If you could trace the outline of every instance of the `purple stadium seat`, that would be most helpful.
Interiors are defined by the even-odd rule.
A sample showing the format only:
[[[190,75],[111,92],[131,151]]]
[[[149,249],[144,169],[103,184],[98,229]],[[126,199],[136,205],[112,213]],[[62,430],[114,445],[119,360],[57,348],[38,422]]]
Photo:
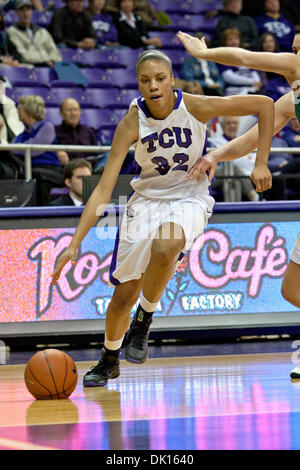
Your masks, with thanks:
[[[16,102],[18,102],[21,96],[24,95],[36,95],[41,96],[44,100],[46,105],[51,99],[50,94],[51,96],[51,91],[49,88],[45,87],[41,87],[37,86],[38,87],[15,87],[13,88],[11,98]]]
[[[112,50],[105,50],[95,49],[89,51],[79,50],[74,61],[78,64],[82,66],[94,67],[113,68],[119,68],[123,65],[118,61],[118,55]]]
[[[118,108],[126,107],[128,108],[133,99],[139,97],[141,94],[138,89],[122,89],[120,92],[118,99]]]
[[[55,87],[50,90],[49,97],[47,101],[47,106],[54,107],[60,106],[61,103],[64,99],[69,98],[74,98],[81,105],[86,102],[85,101],[84,92],[81,88],[61,88]]]
[[[77,49],[67,48],[60,48],[60,54],[61,52],[63,62],[73,62],[77,63],[77,59],[78,55]]]
[[[18,67],[2,66],[1,69],[1,74],[14,86],[39,86],[41,83],[38,82],[38,77],[35,69],[31,69],[23,67]]]
[[[118,49],[114,52],[115,58],[115,60],[117,60],[119,64],[125,67],[125,68],[135,70],[136,66],[136,62],[139,55],[144,49],[136,49],[124,48],[122,49]]]
[[[100,69],[96,68],[83,68],[81,70],[84,75],[88,80],[88,84],[86,85],[87,87],[96,88],[110,88],[115,86],[108,80],[108,77],[105,71],[105,70]]]
[[[165,49],[179,49],[183,50],[184,48],[182,44],[176,36],[176,33],[180,28],[173,32],[172,31],[158,32],[160,33],[154,32],[149,32],[149,37],[159,36],[162,42],[162,48]]]
[[[18,18],[15,10],[10,10],[8,11],[3,11],[3,17],[5,24],[6,28],[10,27],[12,25],[17,22],[18,22]]]
[[[178,22],[178,28],[184,31],[201,32],[199,31],[210,32],[214,32],[216,25],[219,20],[219,17],[217,17],[210,19],[205,18],[205,15],[184,15]]]
[[[100,108],[105,108],[112,109],[120,106],[118,105],[120,92],[117,88],[113,88],[109,90],[109,92],[105,89],[101,88],[95,89],[97,88],[91,88],[86,90],[85,95],[85,100],[86,106]]]
[[[98,129],[102,126],[106,126],[108,128],[115,128],[118,122],[114,117],[112,111],[105,109],[101,109],[87,108],[82,110],[81,117],[81,123],[94,129]]]
[[[115,128],[111,128],[101,127],[97,130],[96,135],[97,141],[101,143],[101,145],[111,145],[115,131]]]
[[[117,121],[115,122],[120,122],[120,121],[125,115],[127,111],[126,109],[122,108],[115,108],[117,109],[113,109],[113,113],[114,119]]]
[[[89,81],[87,86],[93,88],[107,88],[111,87],[128,88],[137,88],[136,75],[135,70],[119,69],[104,69],[100,70],[96,68],[86,68],[81,71],[86,77]]]
[[[47,120],[54,124],[52,125],[57,125],[61,124],[62,120],[62,117],[60,116],[60,112],[59,108],[49,107],[50,108],[46,108],[46,120]]]
[[[165,52],[167,56],[171,59],[174,71],[175,70],[180,70],[186,58],[190,57],[190,56],[186,51],[178,50],[172,49],[174,50],[166,50],[161,52]]]
[[[42,11],[40,12],[36,10],[33,10],[32,21],[32,23],[42,27],[47,28],[50,23],[53,13],[52,11]]]
[[[189,11],[186,13],[193,14],[202,14],[208,12],[208,11],[219,10],[223,9],[223,5],[221,0],[201,0],[203,1],[195,0],[190,0],[188,1]]]
[[[152,3],[156,10],[164,12],[168,14],[171,13],[188,13],[189,11],[189,4],[188,0],[184,1],[184,2],[180,0],[152,0]]]

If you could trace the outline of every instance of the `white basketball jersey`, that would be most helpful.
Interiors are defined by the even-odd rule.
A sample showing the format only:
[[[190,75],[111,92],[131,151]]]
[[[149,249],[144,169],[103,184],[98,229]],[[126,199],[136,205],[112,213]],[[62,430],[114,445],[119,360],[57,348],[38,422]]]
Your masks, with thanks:
[[[143,97],[135,98],[129,107],[137,106],[139,115],[139,137],[135,152],[135,159],[141,168],[139,176],[130,182],[135,192],[145,197],[164,199],[179,199],[198,194],[208,195],[210,183],[206,175],[199,181],[187,179],[187,173],[196,161],[202,155],[206,137],[206,125],[197,120],[187,109],[184,102],[181,90],[176,90],[177,97],[175,106],[172,112],[163,120],[154,119],[149,112]]]

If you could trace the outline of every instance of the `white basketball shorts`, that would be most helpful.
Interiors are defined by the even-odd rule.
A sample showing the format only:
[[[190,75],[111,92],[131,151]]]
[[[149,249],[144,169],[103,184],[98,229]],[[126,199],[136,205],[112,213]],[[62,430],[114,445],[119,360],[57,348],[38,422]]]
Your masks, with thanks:
[[[157,236],[159,227],[164,223],[171,222],[182,227],[185,235],[186,242],[183,251],[177,260],[181,260],[184,256],[184,252],[190,249],[195,239],[202,234],[212,213],[214,203],[214,199],[208,195],[198,195],[176,200],[166,200],[148,199],[134,193],[127,204],[122,221],[117,234],[113,256],[110,271],[110,281],[111,285],[117,285],[135,279],[139,279],[145,271],[150,259],[152,243]],[[167,239],[169,238],[168,229],[161,235]],[[182,237],[181,230],[177,237]]]
[[[299,234],[296,242],[292,251],[290,258],[294,263],[299,264],[300,264],[300,234]]]

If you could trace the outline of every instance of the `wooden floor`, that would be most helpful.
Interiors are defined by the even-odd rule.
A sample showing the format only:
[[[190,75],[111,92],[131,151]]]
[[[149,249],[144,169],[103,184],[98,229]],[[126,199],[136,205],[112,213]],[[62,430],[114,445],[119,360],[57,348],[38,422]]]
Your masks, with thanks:
[[[278,353],[154,359],[149,359],[144,365],[136,366],[121,360],[121,377],[110,382],[106,388],[82,389],[82,376],[93,363],[87,362],[76,362],[79,372],[79,380],[76,389],[68,400],[37,401],[28,393],[23,378],[25,365],[0,365],[0,449],[48,449],[167,450],[178,449],[219,450],[256,449],[261,450],[300,449],[300,380],[290,380],[289,373],[294,366],[291,361],[291,353]]]

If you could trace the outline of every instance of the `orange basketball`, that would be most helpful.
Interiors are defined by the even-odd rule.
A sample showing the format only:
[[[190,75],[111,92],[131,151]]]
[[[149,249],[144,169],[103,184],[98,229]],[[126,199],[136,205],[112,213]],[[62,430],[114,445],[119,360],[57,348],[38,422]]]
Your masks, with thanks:
[[[70,356],[62,351],[55,349],[45,349],[34,354],[28,362],[26,366],[24,376],[27,389],[36,399],[65,399],[69,397],[75,389],[78,379],[78,374],[76,366]]]

